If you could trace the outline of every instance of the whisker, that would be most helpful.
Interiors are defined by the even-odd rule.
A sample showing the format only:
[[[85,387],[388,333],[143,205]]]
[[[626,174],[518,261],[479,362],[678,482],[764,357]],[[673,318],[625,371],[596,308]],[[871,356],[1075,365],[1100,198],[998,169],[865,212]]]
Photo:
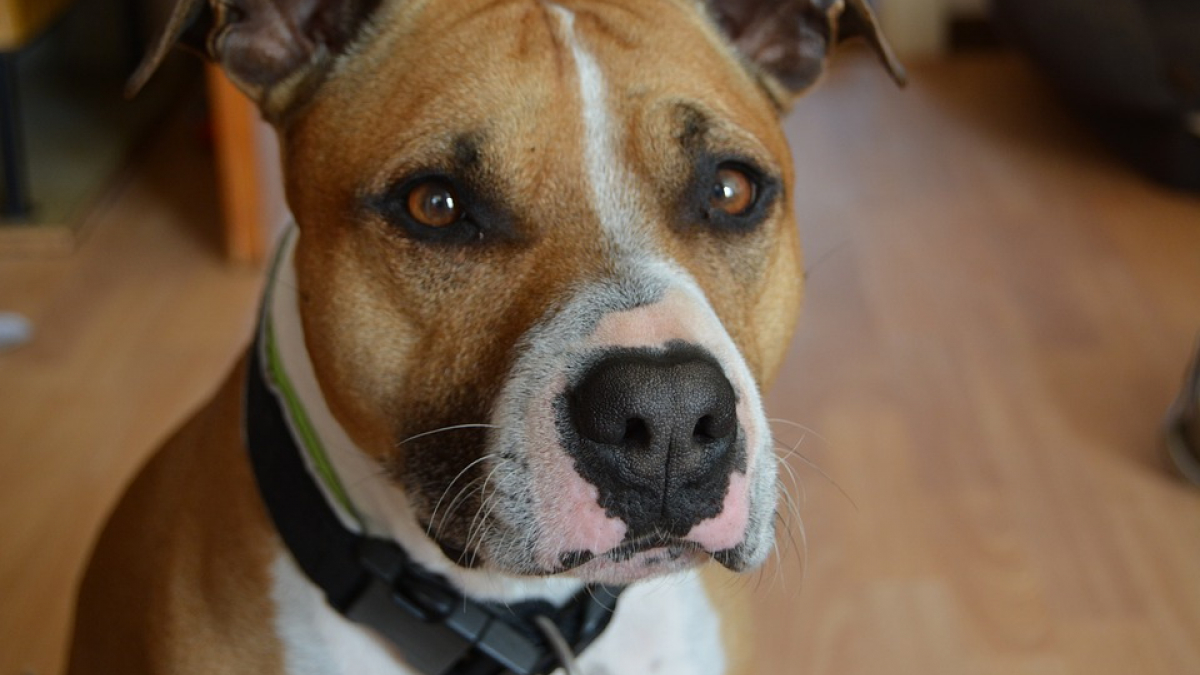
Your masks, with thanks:
[[[796,458],[815,471],[822,477],[839,491],[845,499],[849,502],[857,513],[859,508],[854,500],[843,487],[821,468],[816,464],[807,458],[800,454],[795,454]]]
[[[435,539],[440,539],[443,529],[455,514],[460,506],[465,505],[467,500],[474,495],[481,493],[486,484],[488,476],[480,476],[472,480],[463,487],[448,506],[437,525],[437,529],[434,535]],[[497,466],[493,471],[498,470]]]
[[[777,464],[782,467],[787,473],[795,491],[799,493],[802,503],[807,503],[807,490],[799,479],[794,468],[787,461],[781,461]],[[786,487],[780,482],[781,491],[786,493]]]
[[[499,502],[495,497],[495,492],[490,495],[485,494],[475,515],[472,519],[471,524],[468,528],[467,535],[464,546],[464,551],[470,551],[476,534],[480,537],[477,545],[482,543],[487,524],[487,520],[494,511]],[[488,475],[480,489],[480,492],[486,493],[487,487],[492,478],[502,466],[498,465]],[[487,507],[486,514],[483,510]]]
[[[802,274],[802,278],[807,281],[811,278],[814,273],[833,257],[842,252],[851,243],[849,239],[843,239],[824,252],[818,255],[813,263],[805,267]]]
[[[801,553],[802,573],[802,582],[807,570],[808,560],[808,546],[806,532],[803,519],[800,514],[799,509],[791,497],[785,492],[783,495],[788,510],[788,514],[794,518],[795,525],[799,528],[800,532],[802,547],[799,552]],[[789,536],[792,536],[791,527],[791,521],[786,521]],[[793,545],[796,543],[793,537]]]
[[[773,572],[770,584],[772,588],[785,585],[783,576],[784,574],[784,566],[783,555],[779,545],[778,535],[772,543],[772,550],[771,563],[773,568]],[[774,513],[775,520],[779,522],[785,530],[788,526],[787,523],[781,516],[777,509]]]
[[[416,434],[396,443],[396,448],[415,440],[437,434],[455,430],[483,428],[484,429],[496,429],[501,428],[497,425],[480,423],[472,423],[468,424],[461,424],[444,427],[423,432]]]
[[[485,461],[494,457],[493,453],[488,453],[471,462],[456,475],[443,491],[430,515],[429,523],[426,534],[428,535],[434,524],[436,522],[437,514],[443,501],[458,480],[462,478],[470,469]]]
[[[807,565],[807,545],[801,547],[797,542],[793,530],[791,526],[791,522],[784,518],[785,528],[784,528],[793,551],[800,554],[802,569],[802,578]],[[797,525],[803,530],[803,526],[802,522],[797,521]],[[786,585],[782,588],[786,591]],[[802,539],[806,540],[802,534]]]
[[[768,588],[773,589],[777,587],[786,587],[784,575],[783,555],[779,545],[779,540],[777,536],[772,543],[772,552],[771,559],[773,560],[771,577],[768,583]],[[766,577],[766,570],[760,568],[756,585],[756,591]],[[779,520],[779,514],[777,510],[774,513],[776,520]],[[786,522],[784,526],[786,530]]]
[[[780,449],[787,451],[779,458],[781,461],[785,461],[798,453],[800,447],[807,438],[807,433],[806,433],[790,447],[779,445]]]
[[[480,505],[488,504],[488,510],[480,516],[477,513],[477,522],[473,522],[468,531],[468,535],[464,551],[471,551],[472,563],[478,558],[479,550],[482,545],[484,540],[491,528],[489,520],[496,507],[498,506],[498,500],[492,498],[488,498]]]
[[[801,519],[800,509],[792,496],[785,490],[780,490],[784,504],[787,508],[787,515],[790,515],[799,520]]]
[[[479,490],[477,486],[485,479],[483,475],[476,477],[464,484],[449,504],[439,519],[435,521],[431,515],[430,524],[431,527],[436,524],[436,532],[432,535],[436,539],[440,538],[443,530],[447,523],[455,514],[459,506],[466,502],[470,497],[478,493]]]
[[[794,421],[781,418],[768,418],[767,422],[774,424],[784,424],[799,429],[807,434],[811,434],[826,444],[830,443],[826,437],[807,426]]]

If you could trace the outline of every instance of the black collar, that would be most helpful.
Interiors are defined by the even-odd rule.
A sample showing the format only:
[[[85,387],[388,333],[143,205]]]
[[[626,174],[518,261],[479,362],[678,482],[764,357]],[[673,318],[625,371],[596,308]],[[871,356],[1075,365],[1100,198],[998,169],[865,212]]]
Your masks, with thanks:
[[[250,350],[245,396],[244,435],[259,490],[281,538],[306,576],[323,591],[329,604],[350,620],[371,628],[394,645],[409,665],[425,675],[544,675],[564,665],[538,624],[549,618],[575,654],[579,654],[601,634],[613,616],[620,588],[587,586],[560,609],[547,602],[530,601],[509,605],[478,602],[463,596],[443,578],[416,565],[397,543],[358,534],[344,527],[307,469],[268,371],[264,370],[261,336]]]

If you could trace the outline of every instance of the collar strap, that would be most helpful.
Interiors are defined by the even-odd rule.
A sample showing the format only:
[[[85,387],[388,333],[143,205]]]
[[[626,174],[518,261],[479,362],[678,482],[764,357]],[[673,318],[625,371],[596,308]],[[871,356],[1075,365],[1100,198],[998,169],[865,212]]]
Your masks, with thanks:
[[[478,602],[466,597],[443,578],[418,566],[397,543],[356,533],[343,526],[302,460],[297,442],[277,394],[279,387],[265,368],[261,333],[250,353],[245,392],[244,428],[246,443],[259,490],[280,537],[305,575],[322,590],[329,605],[350,620],[371,628],[394,645],[409,665],[425,675],[546,675],[564,663],[539,625],[549,619],[577,655],[603,633],[613,614],[621,588],[588,585],[559,609],[547,602],[529,601],[508,605]]]

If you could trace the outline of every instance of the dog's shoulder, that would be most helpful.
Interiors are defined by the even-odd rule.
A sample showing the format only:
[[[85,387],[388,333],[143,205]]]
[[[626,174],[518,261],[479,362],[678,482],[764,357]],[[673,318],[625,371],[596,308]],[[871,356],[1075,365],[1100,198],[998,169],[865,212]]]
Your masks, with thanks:
[[[270,563],[280,549],[256,492],[248,463],[242,456],[239,422],[244,365],[238,365],[215,397],[145,464],[117,505],[95,545],[91,563],[81,583],[69,674],[189,672],[185,664],[211,662],[212,650],[233,652],[231,662],[257,665],[249,670],[262,673],[281,672],[277,643],[270,621]],[[206,654],[179,653],[203,646]],[[203,614],[212,614],[213,621],[197,621]]]

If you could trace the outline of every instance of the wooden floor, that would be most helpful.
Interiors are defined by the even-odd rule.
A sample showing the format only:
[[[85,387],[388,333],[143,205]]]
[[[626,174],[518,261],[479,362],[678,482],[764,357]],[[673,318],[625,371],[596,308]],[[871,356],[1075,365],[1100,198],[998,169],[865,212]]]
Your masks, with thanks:
[[[781,537],[782,562],[740,582],[755,595],[764,675],[1123,675],[1200,673],[1200,493],[1171,478],[1161,457],[1159,426],[1200,326],[1200,200],[1165,192],[1128,173],[1082,132],[1020,61],[995,57],[916,67],[909,91],[897,92],[869,62],[850,62],[800,106],[788,122],[798,166],[797,203],[809,259],[809,300],[787,367],[769,398],[781,445],[800,444],[789,460],[802,485],[792,489],[804,520]],[[125,481],[158,439],[214,386],[248,334],[259,279],[256,271],[223,267],[209,233],[216,212],[201,150],[187,134],[166,137],[146,156],[144,166],[97,218],[92,237],[72,259],[0,262],[0,308],[26,311],[40,332],[34,345],[0,358],[0,673],[54,674],[60,665],[73,587],[90,540]]]

